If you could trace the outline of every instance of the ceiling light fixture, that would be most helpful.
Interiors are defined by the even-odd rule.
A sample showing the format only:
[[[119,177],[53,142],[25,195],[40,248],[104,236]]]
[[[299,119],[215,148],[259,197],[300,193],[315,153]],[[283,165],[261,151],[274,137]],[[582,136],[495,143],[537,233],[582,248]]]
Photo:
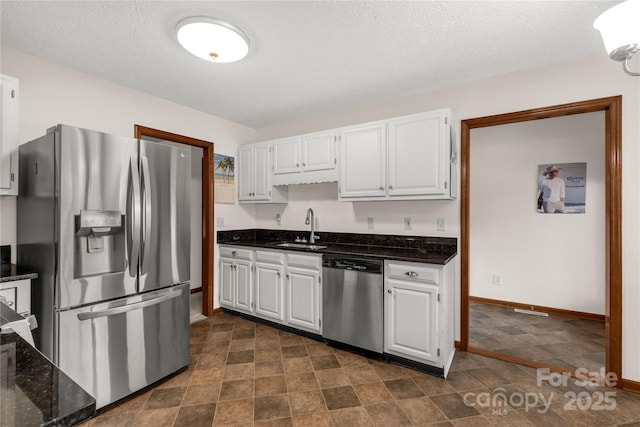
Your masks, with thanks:
[[[611,8],[600,15],[594,22],[593,27],[600,31],[606,49],[611,59],[623,62],[623,68],[626,73],[632,76],[640,76],[640,72],[632,72],[629,67],[628,63],[630,59],[640,51],[640,25],[638,19],[640,16],[640,0],[628,0]]]
[[[226,22],[206,17],[192,17],[183,20],[178,23],[176,27],[177,37],[179,42],[187,51],[200,58],[208,61],[220,63],[226,63],[238,61],[247,55],[249,48],[249,39],[240,29]]]

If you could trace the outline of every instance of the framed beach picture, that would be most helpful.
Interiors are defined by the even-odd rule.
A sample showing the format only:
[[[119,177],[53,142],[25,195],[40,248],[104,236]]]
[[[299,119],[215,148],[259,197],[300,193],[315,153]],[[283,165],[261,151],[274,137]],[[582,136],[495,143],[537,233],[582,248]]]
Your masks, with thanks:
[[[537,212],[542,213],[562,214],[569,213],[586,213],[586,191],[587,163],[556,163],[552,164],[538,165],[538,173]]]
[[[234,157],[214,153],[214,183],[215,203],[235,203],[235,161]]]

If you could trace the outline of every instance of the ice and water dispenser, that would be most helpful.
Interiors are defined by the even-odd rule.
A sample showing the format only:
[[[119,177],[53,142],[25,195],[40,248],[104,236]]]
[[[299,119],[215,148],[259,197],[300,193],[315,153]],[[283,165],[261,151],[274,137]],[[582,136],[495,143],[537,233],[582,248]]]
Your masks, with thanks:
[[[125,265],[125,217],[117,210],[82,210],[79,215],[75,215],[75,224],[74,277],[77,278],[124,271]]]

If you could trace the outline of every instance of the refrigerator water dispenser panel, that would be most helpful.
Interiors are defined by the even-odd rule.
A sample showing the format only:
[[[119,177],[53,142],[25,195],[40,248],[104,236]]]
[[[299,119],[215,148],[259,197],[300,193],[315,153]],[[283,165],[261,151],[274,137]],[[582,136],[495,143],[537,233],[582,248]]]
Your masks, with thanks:
[[[125,253],[124,223],[125,219],[121,212],[116,210],[82,210],[79,215],[75,215],[75,249],[74,276],[77,278],[124,271],[125,266],[123,254]]]

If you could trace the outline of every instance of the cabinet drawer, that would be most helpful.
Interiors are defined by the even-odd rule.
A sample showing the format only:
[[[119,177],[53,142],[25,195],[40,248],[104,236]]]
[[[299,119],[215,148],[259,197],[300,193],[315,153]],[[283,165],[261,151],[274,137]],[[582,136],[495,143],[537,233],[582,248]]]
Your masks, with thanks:
[[[322,257],[320,256],[293,254],[288,254],[288,266],[296,266],[298,267],[319,270],[321,266]]]
[[[284,262],[284,254],[280,252],[264,251],[256,251],[256,262],[265,262],[274,264],[278,264],[282,265]]]
[[[386,266],[386,277],[391,278],[427,283],[438,284],[441,282],[440,277],[440,273],[441,269],[436,267],[431,267],[425,264],[409,263],[401,263],[389,262]]]
[[[220,257],[224,257],[237,259],[252,260],[252,256],[253,252],[252,250],[238,247],[220,246]]]

